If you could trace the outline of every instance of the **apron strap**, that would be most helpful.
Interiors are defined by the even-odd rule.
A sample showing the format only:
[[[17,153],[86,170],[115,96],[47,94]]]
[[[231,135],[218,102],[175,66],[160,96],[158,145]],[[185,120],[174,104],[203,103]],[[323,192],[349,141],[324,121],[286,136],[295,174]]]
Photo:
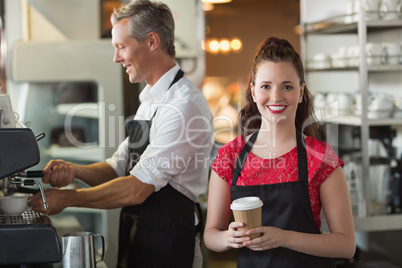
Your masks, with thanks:
[[[140,157],[150,142],[149,139],[150,130],[153,120],[156,115],[158,109],[157,107],[149,120],[134,120],[134,116],[132,116],[132,119],[128,120],[126,124],[127,131],[129,138],[129,143],[128,154],[129,156],[127,160],[126,167],[126,175],[128,175],[130,171],[138,162]],[[184,76],[184,72],[180,69],[179,69],[174,78],[171,84],[169,85],[168,90],[179,80]],[[140,146],[139,146],[138,142],[141,142]],[[135,143],[135,147],[131,145]]]
[[[297,130],[296,130],[297,150],[298,166],[298,170],[299,180],[304,182],[307,186],[308,184],[308,172],[307,157],[307,153],[306,151],[304,138],[301,132]]]
[[[184,72],[180,69],[179,69],[174,78],[168,89],[169,89],[178,81],[184,76]]]
[[[297,152],[298,164],[298,172],[299,180],[303,182],[306,185],[308,185],[308,177],[307,154],[304,139],[302,134],[296,129]],[[244,166],[245,162],[254,143],[258,134],[258,131],[256,131],[245,144],[236,162],[235,167],[232,178],[232,185],[236,185],[239,176]]]
[[[258,129],[255,133],[254,132],[248,141],[247,141],[242,150],[235,164],[235,167],[232,178],[232,185],[236,186],[237,180],[244,166],[245,162],[254,143],[258,134],[259,130]]]
[[[184,76],[184,72],[180,69],[179,69],[174,78],[171,84],[169,85],[168,90],[177,82]],[[158,109],[157,107],[155,110],[155,111],[150,119],[151,122],[155,116]]]

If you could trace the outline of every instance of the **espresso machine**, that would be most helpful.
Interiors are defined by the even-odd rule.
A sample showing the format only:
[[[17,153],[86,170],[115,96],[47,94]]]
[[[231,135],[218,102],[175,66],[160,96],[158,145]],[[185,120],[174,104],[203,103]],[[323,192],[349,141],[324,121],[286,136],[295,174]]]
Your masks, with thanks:
[[[13,216],[8,216],[0,208],[0,267],[45,267],[52,263],[56,263],[61,261],[61,245],[56,230],[47,216],[27,208],[21,215]],[[36,135],[28,128],[0,128],[0,187],[2,191],[2,195],[9,195],[17,193],[24,194],[33,193],[38,186],[44,202],[45,209],[47,209],[46,199],[41,184],[32,178],[42,177],[41,171],[25,171],[25,170],[38,164],[40,160],[39,148],[37,142],[44,137],[43,133]]]

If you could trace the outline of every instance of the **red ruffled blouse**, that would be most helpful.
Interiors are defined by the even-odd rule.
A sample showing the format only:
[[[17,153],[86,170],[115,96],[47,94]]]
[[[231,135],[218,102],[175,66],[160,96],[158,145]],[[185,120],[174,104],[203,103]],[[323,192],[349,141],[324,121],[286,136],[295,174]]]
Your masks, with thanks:
[[[251,185],[270,184],[295,181],[298,180],[297,151],[296,147],[287,153],[277,158],[263,159],[256,156],[250,153],[238,178],[237,185]],[[319,229],[321,228],[321,220],[320,216],[321,210],[321,205],[319,191],[321,185],[330,174],[339,166],[343,167],[344,163],[335,153],[330,145],[308,136],[305,140],[307,153],[308,172],[310,200],[315,221]],[[220,148],[216,157],[212,165],[212,169],[224,180],[227,181],[229,188],[232,181],[232,176],[234,169],[234,165],[245,143],[239,135],[238,137]]]

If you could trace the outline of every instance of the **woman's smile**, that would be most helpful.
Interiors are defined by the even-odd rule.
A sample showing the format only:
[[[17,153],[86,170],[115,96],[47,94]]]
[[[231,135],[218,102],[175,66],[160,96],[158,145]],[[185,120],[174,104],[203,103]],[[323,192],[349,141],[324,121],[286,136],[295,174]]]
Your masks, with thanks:
[[[286,115],[287,121],[292,123],[295,119],[295,116],[298,105],[301,101],[303,93],[303,89],[300,84],[300,80],[296,71],[290,62],[264,62],[259,67],[256,73],[255,83],[251,85],[253,99],[262,116],[267,118],[272,119],[272,116]]]
[[[282,105],[267,105],[268,110],[269,109],[271,113],[278,114],[283,112],[287,107],[288,106]]]

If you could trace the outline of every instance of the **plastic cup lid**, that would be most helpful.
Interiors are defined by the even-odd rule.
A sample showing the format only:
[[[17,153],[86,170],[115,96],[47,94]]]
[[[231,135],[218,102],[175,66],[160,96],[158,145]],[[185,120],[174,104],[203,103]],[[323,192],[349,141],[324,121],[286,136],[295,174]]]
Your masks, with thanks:
[[[263,204],[262,200],[259,199],[259,197],[251,196],[249,197],[245,197],[237,199],[233,201],[230,207],[233,210],[248,210],[257,208],[263,206]]]

